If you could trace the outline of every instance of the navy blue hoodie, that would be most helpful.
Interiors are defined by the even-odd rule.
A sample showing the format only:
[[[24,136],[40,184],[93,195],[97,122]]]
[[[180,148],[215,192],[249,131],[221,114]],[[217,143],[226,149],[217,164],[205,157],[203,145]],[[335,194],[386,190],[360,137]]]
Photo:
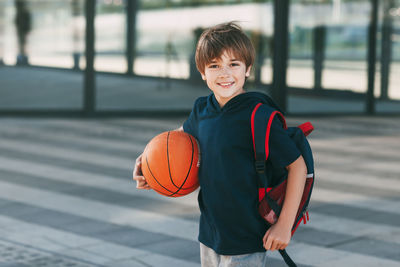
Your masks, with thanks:
[[[206,97],[201,97],[196,100],[192,111],[189,117],[185,122],[183,126],[184,131],[194,136],[199,142],[201,154],[201,160],[199,174],[200,189],[198,199],[201,215],[200,220],[199,241],[211,248],[220,255],[237,255],[264,251],[262,239],[267,229],[267,225],[258,213],[258,179],[254,165],[254,154],[251,133],[251,114],[255,106],[259,103],[265,103],[273,108],[279,109],[267,95],[257,92],[247,92],[236,96],[229,101],[221,109],[213,93]],[[270,136],[270,154],[269,159],[274,166],[287,166],[299,157],[300,153],[291,139],[283,129],[280,119],[275,118],[272,124]]]

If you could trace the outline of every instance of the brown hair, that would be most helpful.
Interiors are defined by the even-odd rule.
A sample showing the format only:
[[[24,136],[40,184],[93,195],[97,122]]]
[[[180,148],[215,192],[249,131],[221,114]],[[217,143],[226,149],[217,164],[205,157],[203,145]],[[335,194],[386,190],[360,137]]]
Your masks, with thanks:
[[[255,56],[255,50],[250,40],[242,30],[240,26],[235,22],[229,22],[227,23],[219,24],[213,27],[206,29],[201,35],[197,44],[195,58],[196,66],[200,73],[204,74],[205,67],[214,59],[218,58],[226,51],[233,54],[238,59],[244,62],[246,66],[246,71],[249,66],[253,65]]]

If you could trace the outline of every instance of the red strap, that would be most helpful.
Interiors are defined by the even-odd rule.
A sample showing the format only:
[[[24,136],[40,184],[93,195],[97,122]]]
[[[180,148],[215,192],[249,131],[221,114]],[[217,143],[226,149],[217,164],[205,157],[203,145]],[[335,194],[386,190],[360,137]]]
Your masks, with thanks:
[[[277,114],[279,115],[281,119],[283,124],[283,128],[286,129],[287,129],[286,121],[285,120],[282,114],[278,111],[274,111],[271,115],[268,122],[266,134],[265,141],[265,148],[266,160],[268,159],[269,153],[269,139],[271,127],[274,118]]]
[[[297,229],[301,222],[303,218],[299,220],[296,225],[294,229],[292,230],[291,235],[293,236],[294,233]]]
[[[314,129],[313,125],[309,122],[306,122],[302,124],[297,127],[300,128],[303,132],[305,136],[309,135]]]
[[[277,111],[274,111],[269,118],[268,122],[267,127],[265,138],[265,150],[266,160],[268,159],[269,153],[269,138],[272,122],[276,114],[278,114],[283,124],[284,129],[287,129],[286,121],[284,117],[281,112]],[[254,119],[256,112],[258,109],[262,104],[263,103],[258,103],[254,109],[253,109],[251,117],[251,127],[253,143],[253,149],[256,157],[255,141],[254,132]]]
[[[259,188],[259,202],[264,198],[266,191],[268,194],[268,192],[273,188],[269,187],[268,188],[267,187],[265,191],[265,188]]]
[[[255,108],[253,110],[251,117],[251,127],[253,143],[253,150],[255,154],[255,158],[256,156],[255,142],[254,131],[254,119],[256,112],[258,109],[262,104],[263,103],[258,103],[260,104],[257,104]]]

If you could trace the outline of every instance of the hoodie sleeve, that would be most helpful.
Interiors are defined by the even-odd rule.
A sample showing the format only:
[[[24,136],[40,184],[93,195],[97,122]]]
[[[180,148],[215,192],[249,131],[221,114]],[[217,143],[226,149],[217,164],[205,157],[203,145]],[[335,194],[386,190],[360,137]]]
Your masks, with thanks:
[[[289,165],[295,161],[301,154],[296,145],[290,137],[287,132],[283,127],[282,123],[278,117],[275,117],[272,123],[271,128],[269,144],[269,159],[274,166],[285,167]]]
[[[202,97],[201,97],[197,99],[196,100],[192,110],[189,116],[183,124],[183,128],[184,132],[188,133],[196,137],[197,137],[197,130],[199,107],[201,100],[202,102]]]

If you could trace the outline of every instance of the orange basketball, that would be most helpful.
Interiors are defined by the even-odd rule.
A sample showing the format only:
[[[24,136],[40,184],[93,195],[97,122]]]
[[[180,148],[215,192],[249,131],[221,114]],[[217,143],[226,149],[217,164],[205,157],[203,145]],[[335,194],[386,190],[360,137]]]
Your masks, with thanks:
[[[198,171],[200,163],[199,148],[196,139],[192,136],[182,131],[168,131],[160,134],[155,137],[147,144],[142,157],[142,172],[147,182],[152,189],[163,195],[171,197],[178,197],[186,195],[192,192],[199,186],[198,179]]]

